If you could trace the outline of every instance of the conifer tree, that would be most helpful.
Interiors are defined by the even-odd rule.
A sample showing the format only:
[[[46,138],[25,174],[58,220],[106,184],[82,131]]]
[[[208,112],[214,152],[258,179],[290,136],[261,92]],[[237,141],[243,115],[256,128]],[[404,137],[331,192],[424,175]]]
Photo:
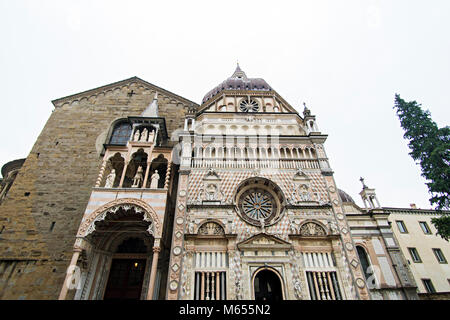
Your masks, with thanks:
[[[431,205],[435,205],[437,210],[442,214],[440,218],[434,218],[432,221],[441,237],[448,241],[450,236],[450,215],[446,214],[442,211],[450,209],[449,195],[450,185],[450,126],[438,128],[437,124],[432,120],[430,112],[422,110],[421,105],[415,101],[407,102],[402,99],[396,94],[394,107],[399,118],[402,127],[405,131],[404,138],[410,141],[408,145],[411,150],[410,154],[412,158],[420,164],[422,171],[422,176],[427,180],[426,184],[431,196],[430,201]]]

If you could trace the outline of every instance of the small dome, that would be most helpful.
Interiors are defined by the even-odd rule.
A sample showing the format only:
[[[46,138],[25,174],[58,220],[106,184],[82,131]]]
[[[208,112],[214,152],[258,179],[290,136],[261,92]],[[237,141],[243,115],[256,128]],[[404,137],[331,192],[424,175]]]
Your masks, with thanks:
[[[263,78],[247,78],[246,74],[242,71],[238,65],[233,75],[229,78],[224,81],[206,94],[201,102],[204,103],[210,99],[217,94],[225,90],[243,90],[266,91],[272,90],[272,89]]]
[[[349,202],[355,204],[355,203],[351,196],[350,196],[344,191],[340,189],[338,189],[339,196],[342,202]]]

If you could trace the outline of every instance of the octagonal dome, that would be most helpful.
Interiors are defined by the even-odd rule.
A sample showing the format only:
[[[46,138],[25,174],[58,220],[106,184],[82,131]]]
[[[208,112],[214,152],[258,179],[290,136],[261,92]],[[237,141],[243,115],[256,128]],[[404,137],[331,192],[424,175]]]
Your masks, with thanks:
[[[260,78],[247,78],[246,74],[240,68],[238,64],[236,69],[232,76],[224,81],[206,94],[202,100],[202,104],[206,102],[214,96],[219,93],[226,90],[235,90],[268,91],[273,90],[264,79]]]

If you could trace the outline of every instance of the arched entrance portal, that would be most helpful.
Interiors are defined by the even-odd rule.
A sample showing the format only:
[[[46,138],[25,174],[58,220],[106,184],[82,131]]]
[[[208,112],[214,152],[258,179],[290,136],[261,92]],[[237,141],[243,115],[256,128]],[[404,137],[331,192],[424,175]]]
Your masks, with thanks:
[[[136,300],[140,299],[144,278],[147,263],[146,256],[148,250],[143,240],[138,238],[128,238],[121,243],[113,256],[108,280],[105,291],[104,300],[118,299],[125,300]]]
[[[257,273],[254,279],[254,288],[255,300],[274,301],[278,301],[283,300],[282,287],[279,276],[275,272],[268,269],[263,269]]]
[[[68,273],[60,294],[59,300],[65,300],[69,290],[75,289],[68,286],[69,281],[75,278],[79,280],[74,299],[79,300],[124,299],[154,299],[159,293],[159,286],[156,282],[161,240],[161,224],[152,207],[139,200],[123,198],[114,201],[98,209],[85,218],[79,229],[70,268],[75,268],[80,257],[84,260],[78,273]]]

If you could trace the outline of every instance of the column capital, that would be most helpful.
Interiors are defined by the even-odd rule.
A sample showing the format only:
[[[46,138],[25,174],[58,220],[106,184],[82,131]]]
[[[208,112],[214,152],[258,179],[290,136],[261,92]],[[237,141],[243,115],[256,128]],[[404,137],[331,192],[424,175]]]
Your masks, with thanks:
[[[161,248],[159,247],[153,247],[153,251],[154,253],[158,253],[161,252]]]

